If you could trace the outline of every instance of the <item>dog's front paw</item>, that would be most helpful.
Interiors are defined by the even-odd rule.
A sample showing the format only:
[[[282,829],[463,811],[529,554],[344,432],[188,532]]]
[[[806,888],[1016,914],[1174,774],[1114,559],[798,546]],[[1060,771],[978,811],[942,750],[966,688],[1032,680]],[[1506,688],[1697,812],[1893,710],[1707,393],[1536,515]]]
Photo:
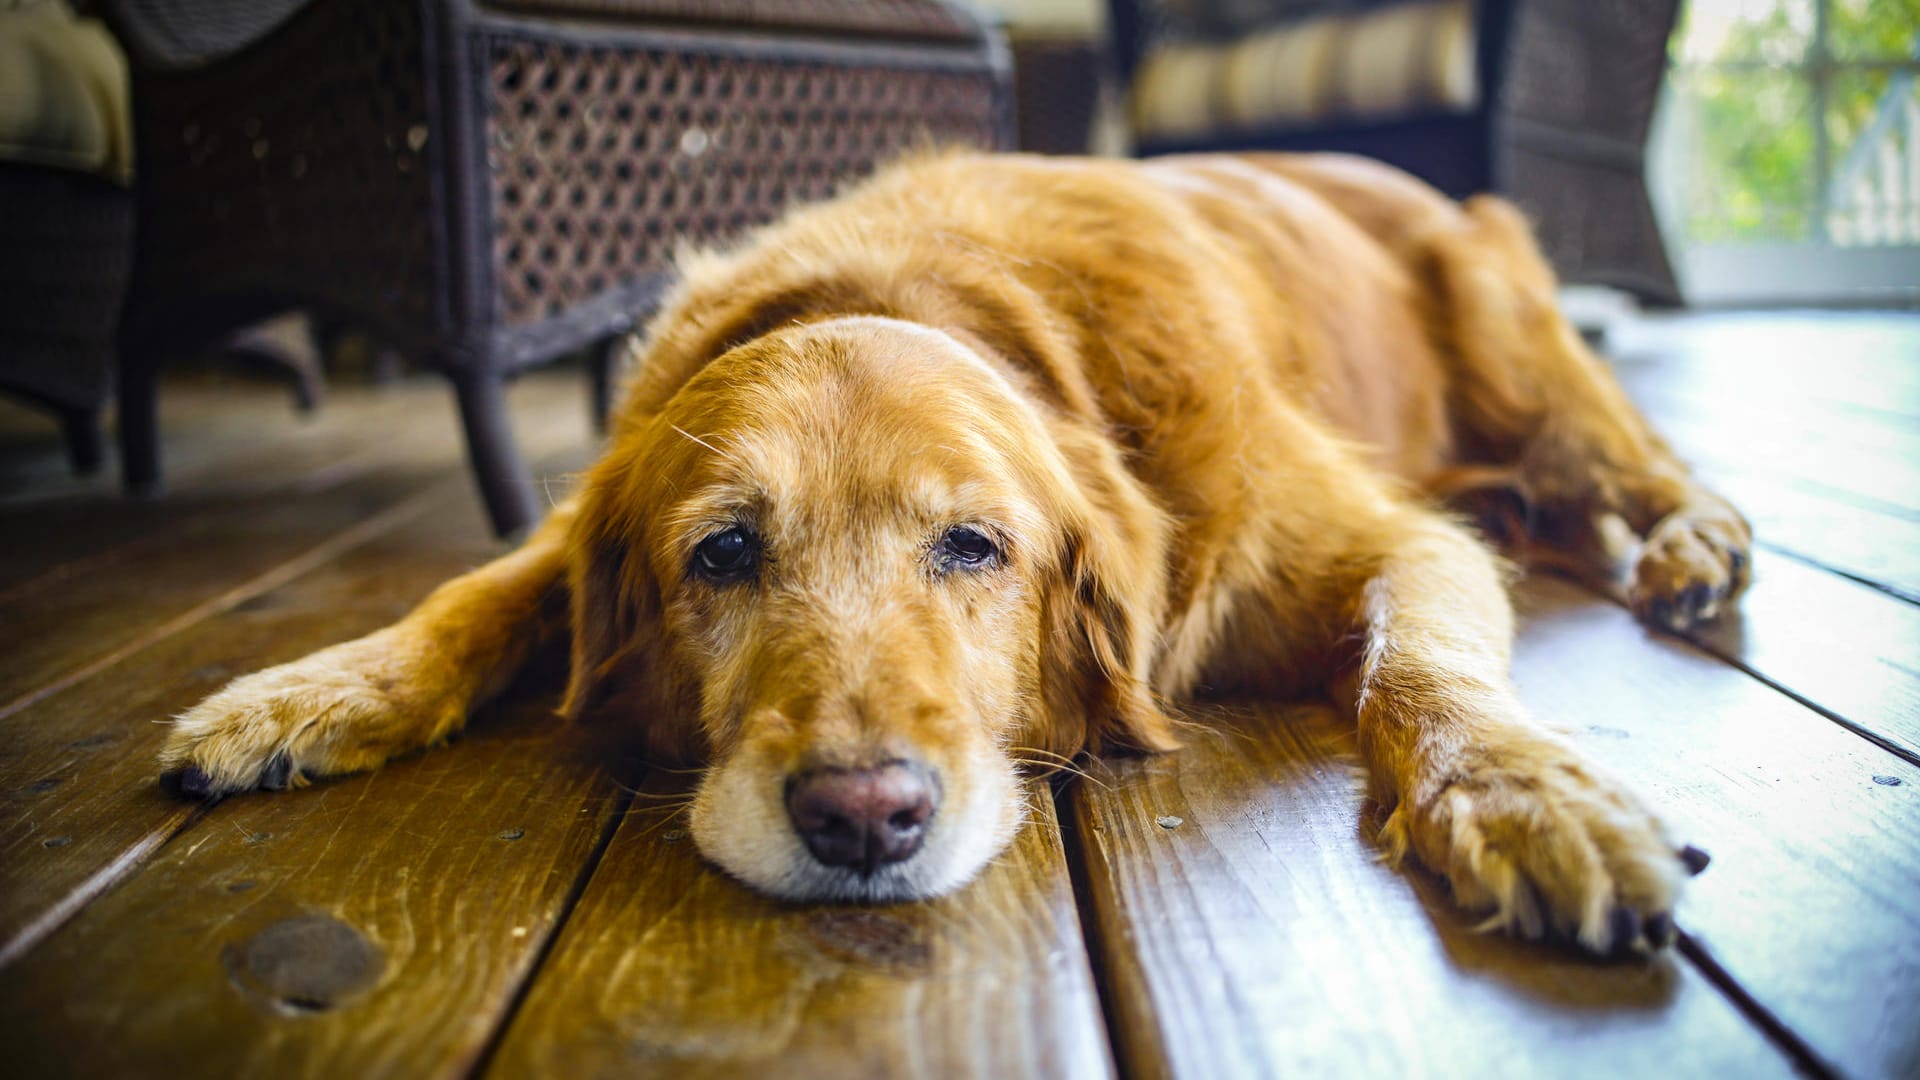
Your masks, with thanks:
[[[1629,596],[1630,607],[1643,622],[1678,631],[1718,615],[1747,584],[1749,576],[1748,540],[1743,529],[1713,517],[1697,518],[1678,512],[1660,521],[1649,534],[1633,573]]]
[[[181,797],[213,798],[254,789],[282,790],[303,785],[312,777],[361,771],[444,736],[464,719],[466,696],[411,658],[414,654],[393,628],[237,679],[178,717],[160,757],[162,787]]]
[[[1674,938],[1673,910],[1687,875],[1704,867],[1705,855],[1692,847],[1676,849],[1658,820],[1620,786],[1596,774],[1566,748],[1538,737],[1520,736],[1499,747],[1475,747],[1450,766],[1430,772],[1431,779],[1397,807],[1382,830],[1382,841],[1395,861],[1411,847],[1428,866],[1448,877],[1457,900],[1471,910],[1492,912],[1483,928],[1501,928],[1531,939],[1556,934],[1601,955],[1668,946]]]

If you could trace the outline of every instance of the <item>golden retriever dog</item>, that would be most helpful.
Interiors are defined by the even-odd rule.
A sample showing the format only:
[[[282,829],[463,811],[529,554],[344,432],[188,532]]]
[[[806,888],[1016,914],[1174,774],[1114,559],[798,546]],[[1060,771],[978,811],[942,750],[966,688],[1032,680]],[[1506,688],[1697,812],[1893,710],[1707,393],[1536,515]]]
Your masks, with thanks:
[[[1022,826],[1021,763],[1036,757],[1176,749],[1169,709],[1198,696],[1330,694],[1352,712],[1387,855],[1411,853],[1449,879],[1458,901],[1519,934],[1563,934],[1598,952],[1665,946],[1690,859],[1637,797],[1528,715],[1508,676],[1513,624],[1501,557],[1440,503],[1475,491],[1508,500],[1530,543],[1587,550],[1605,518],[1621,519],[1644,539],[1630,587],[1640,617],[1675,628],[1722,611],[1745,584],[1750,527],[1730,505],[1692,480],[1557,311],[1554,281],[1517,212],[1493,197],[1456,204],[1390,168],[1342,157],[1216,156],[1134,162],[949,154],[902,162],[833,201],[796,212],[727,254],[696,256],[646,334],[605,454],[519,550],[443,586],[395,626],[235,682],[179,718],[161,760],[177,791],[209,797],[365,769],[447,738],[550,635],[571,633],[566,716],[606,716],[638,729],[654,755],[703,764],[689,827],[704,856],[749,886],[791,899],[893,901],[936,896],[967,883]]]

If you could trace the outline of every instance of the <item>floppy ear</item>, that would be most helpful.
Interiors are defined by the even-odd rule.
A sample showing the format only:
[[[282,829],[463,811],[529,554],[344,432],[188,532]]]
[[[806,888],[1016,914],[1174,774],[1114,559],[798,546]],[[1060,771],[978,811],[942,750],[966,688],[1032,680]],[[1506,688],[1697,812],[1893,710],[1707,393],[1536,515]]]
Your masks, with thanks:
[[[649,757],[654,761],[698,762],[707,750],[698,721],[697,696],[681,670],[672,662],[661,632],[662,612],[659,586],[645,560],[633,511],[639,497],[624,488],[627,471],[611,464],[591,475],[581,494],[569,541],[569,580],[572,630],[569,681],[560,712],[570,720],[588,719],[598,712],[616,713],[641,740]]]
[[[643,605],[653,602],[643,581],[635,579],[645,568],[628,564],[634,556],[628,549],[629,539],[619,536],[608,479],[595,474],[583,490],[569,540],[568,576],[571,612],[571,646],[568,684],[560,711],[570,720],[580,720],[603,702],[609,677],[635,650]]]
[[[1161,752],[1179,748],[1171,723],[1156,701],[1150,687],[1150,670],[1164,607],[1168,521],[1123,467],[1116,452],[1101,440],[1071,435],[1057,440],[1073,475],[1062,501],[1064,543],[1046,591],[1042,676],[1047,730],[1038,734],[1058,753],[1128,749]]]

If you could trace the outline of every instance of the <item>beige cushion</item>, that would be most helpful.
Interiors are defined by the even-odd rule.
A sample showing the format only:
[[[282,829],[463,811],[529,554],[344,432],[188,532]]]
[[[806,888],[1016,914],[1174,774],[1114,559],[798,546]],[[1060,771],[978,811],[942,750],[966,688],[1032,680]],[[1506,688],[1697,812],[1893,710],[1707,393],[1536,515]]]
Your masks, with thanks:
[[[78,18],[62,3],[38,3],[0,11],[0,159],[58,167],[98,174],[125,184],[130,180],[133,168],[127,66],[117,43],[96,20]]]
[[[1433,0],[1350,15],[1329,15],[1255,33],[1237,41],[1219,46],[1174,45],[1158,49],[1143,62],[1132,89],[1136,131],[1152,137],[1192,137],[1209,133],[1277,126],[1298,126],[1338,119],[1378,119],[1425,109],[1469,110],[1476,104],[1475,43],[1470,0]]]

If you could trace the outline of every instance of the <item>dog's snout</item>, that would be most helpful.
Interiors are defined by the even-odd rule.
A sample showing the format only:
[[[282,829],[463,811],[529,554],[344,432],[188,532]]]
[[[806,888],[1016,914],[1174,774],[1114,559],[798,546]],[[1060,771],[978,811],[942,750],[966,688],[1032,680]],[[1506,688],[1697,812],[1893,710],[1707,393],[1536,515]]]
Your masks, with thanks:
[[[818,768],[794,777],[787,792],[787,805],[792,823],[815,858],[825,865],[852,869],[869,876],[883,866],[905,860],[917,851],[939,803],[938,786],[925,766],[913,762],[894,762],[873,768],[852,769]]]

